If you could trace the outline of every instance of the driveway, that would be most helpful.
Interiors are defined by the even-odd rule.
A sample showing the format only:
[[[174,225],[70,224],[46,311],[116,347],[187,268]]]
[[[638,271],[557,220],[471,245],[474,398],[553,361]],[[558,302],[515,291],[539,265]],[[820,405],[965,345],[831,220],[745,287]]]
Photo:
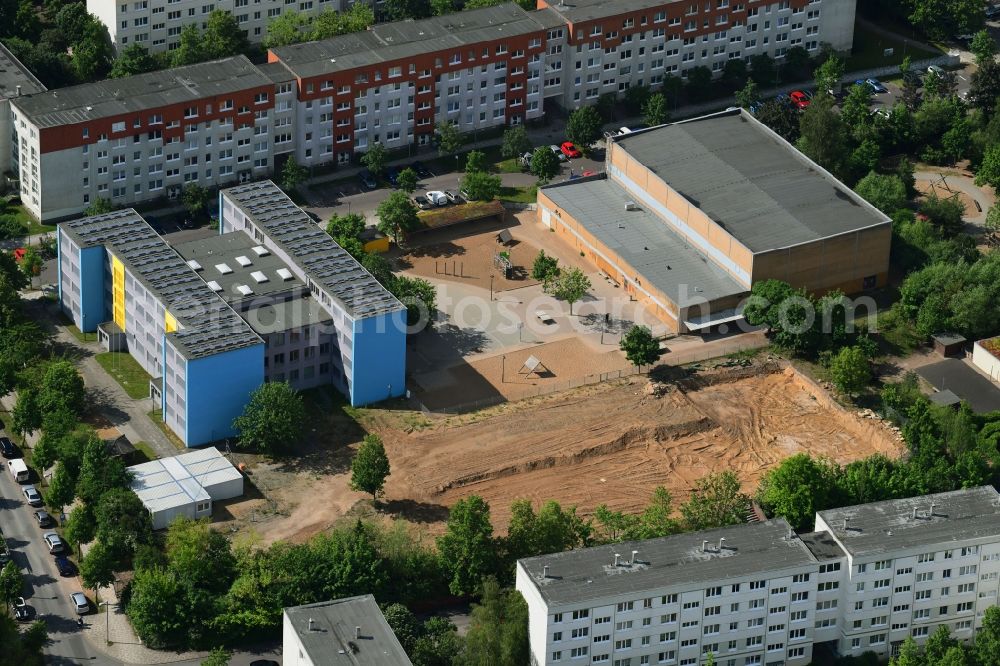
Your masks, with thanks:
[[[970,407],[977,413],[984,413],[1000,409],[1000,388],[988,379],[964,360],[952,358],[918,368],[916,372],[934,386],[938,391],[950,390],[962,399],[968,402]]]

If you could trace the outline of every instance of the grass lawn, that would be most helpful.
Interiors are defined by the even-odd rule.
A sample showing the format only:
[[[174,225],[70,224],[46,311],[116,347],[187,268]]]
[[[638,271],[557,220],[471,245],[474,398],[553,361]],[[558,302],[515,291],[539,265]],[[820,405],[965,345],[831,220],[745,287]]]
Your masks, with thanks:
[[[27,235],[33,235],[53,232],[57,227],[54,225],[48,225],[40,223],[33,218],[25,209],[22,205],[5,205],[0,212],[0,214],[15,216],[16,219],[26,230]]]
[[[135,360],[127,352],[106,352],[95,355],[95,359],[122,387],[131,399],[142,399],[149,397],[149,385],[151,378]]]
[[[139,464],[158,459],[159,457],[146,442],[142,441],[138,442],[134,442],[133,445],[137,451],[134,455],[135,461],[130,464]]]
[[[87,334],[82,332],[64,313],[60,313],[60,319],[63,326],[81,343],[94,342],[98,339],[96,333]]]
[[[505,201],[517,203],[524,203],[528,204],[536,202],[537,194],[537,185],[532,186],[512,187],[502,187],[500,191],[499,198],[501,201]]]
[[[874,33],[859,23],[855,23],[855,29],[854,48],[846,63],[846,72],[866,70],[883,66],[900,64],[907,55],[914,60],[937,57],[944,54],[939,51],[930,51],[912,42],[890,38],[881,34]],[[883,54],[883,50],[893,48],[893,54],[887,58]]]
[[[164,421],[161,409],[155,409],[147,413],[149,417],[160,429],[171,443],[180,451],[185,451],[187,448],[175,433],[168,427]]]
[[[496,171],[500,173],[518,173],[522,172],[521,166],[518,158],[512,158],[500,161],[495,164]]]

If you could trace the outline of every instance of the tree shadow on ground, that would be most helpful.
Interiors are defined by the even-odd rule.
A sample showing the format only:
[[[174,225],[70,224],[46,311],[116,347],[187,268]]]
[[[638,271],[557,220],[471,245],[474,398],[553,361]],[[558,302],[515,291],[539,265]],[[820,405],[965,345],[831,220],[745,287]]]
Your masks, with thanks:
[[[392,500],[380,503],[379,508],[383,513],[418,523],[436,523],[448,520],[449,508],[440,504],[421,502],[410,499],[402,500]]]
[[[589,313],[580,317],[580,323],[590,330],[599,331],[603,330],[609,334],[624,334],[634,325],[634,321],[612,317],[608,317],[607,323],[605,328],[605,316],[601,313]]]

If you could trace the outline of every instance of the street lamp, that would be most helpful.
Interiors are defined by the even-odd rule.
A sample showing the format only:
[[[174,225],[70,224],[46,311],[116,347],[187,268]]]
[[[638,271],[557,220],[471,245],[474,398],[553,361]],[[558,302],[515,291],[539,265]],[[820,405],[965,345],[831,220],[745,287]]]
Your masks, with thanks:
[[[490,293],[491,303],[494,299],[494,275],[495,274],[491,273],[490,278]]]
[[[506,356],[502,354],[501,365],[501,382],[505,384],[505,362]]]
[[[99,605],[105,607],[106,623],[106,641],[108,645],[112,644],[110,640],[110,612],[111,602],[107,601],[99,602]]]

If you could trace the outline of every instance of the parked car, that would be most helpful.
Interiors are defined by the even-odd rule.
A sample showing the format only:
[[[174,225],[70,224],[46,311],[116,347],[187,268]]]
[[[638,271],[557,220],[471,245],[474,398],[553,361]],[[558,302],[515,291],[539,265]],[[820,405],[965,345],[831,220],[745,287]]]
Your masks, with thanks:
[[[558,157],[560,161],[567,161],[567,157],[561,150],[560,146],[554,144],[549,146],[550,150]]]
[[[464,198],[467,201],[471,201],[470,193],[465,189],[461,189],[463,190],[460,190],[460,196]]]
[[[444,193],[448,199],[450,203],[459,204],[464,202],[464,198],[458,193],[454,191],[450,190],[445,190]]]
[[[33,512],[36,520],[41,528],[45,528],[54,526],[55,522],[51,515],[46,510],[40,510]]]
[[[11,440],[6,437],[0,437],[0,453],[6,458],[14,458],[17,454],[17,449]]]
[[[433,176],[433,175],[421,161],[415,161],[410,167],[417,173],[418,177],[423,178],[429,178]]]
[[[378,184],[374,175],[367,169],[363,169],[358,175],[359,182],[364,190],[373,190],[377,188]]]
[[[927,69],[927,73],[933,73],[939,76],[945,76],[945,70],[937,65],[930,65]]]
[[[27,502],[31,506],[41,506],[43,503],[42,497],[34,485],[27,485],[23,487],[23,494]]]
[[[30,621],[33,615],[32,608],[28,606],[26,600],[22,597],[17,597],[12,605],[14,617],[15,620],[19,622],[25,622]]]
[[[87,598],[82,592],[75,592],[70,595],[71,602],[75,610],[78,615],[84,615],[89,613],[91,609],[89,600]]]
[[[385,174],[386,180],[394,187],[396,187],[398,182],[398,178],[400,171],[397,167],[391,166],[387,168]]]
[[[69,577],[76,575],[76,567],[66,556],[60,555],[55,558],[55,563],[60,576]]]
[[[53,532],[48,532],[43,534],[43,539],[48,547],[50,554],[55,554],[62,553],[65,549],[65,544],[57,533]]]
[[[802,91],[797,90],[790,93],[789,98],[793,105],[800,110],[804,110],[810,106],[810,101]]]
[[[618,129],[618,134],[619,136],[626,135],[632,133],[631,129],[623,126]]]
[[[443,191],[428,191],[426,194],[427,199],[436,206],[445,206],[449,204],[449,199]]]
[[[970,34],[957,34],[953,36],[954,40],[960,43],[965,43],[969,42],[973,39],[974,35]]]
[[[519,159],[521,165],[526,168],[530,168],[532,158],[534,153],[529,151],[524,153]]]
[[[430,209],[433,205],[427,197],[423,195],[417,195],[413,197],[414,204],[419,208],[423,210]]]
[[[985,15],[987,19],[993,19],[1000,15],[1000,6],[995,5],[991,5],[986,8]]]
[[[560,147],[561,152],[568,158],[578,158],[582,156],[581,151],[571,142],[567,141],[562,143]]]

